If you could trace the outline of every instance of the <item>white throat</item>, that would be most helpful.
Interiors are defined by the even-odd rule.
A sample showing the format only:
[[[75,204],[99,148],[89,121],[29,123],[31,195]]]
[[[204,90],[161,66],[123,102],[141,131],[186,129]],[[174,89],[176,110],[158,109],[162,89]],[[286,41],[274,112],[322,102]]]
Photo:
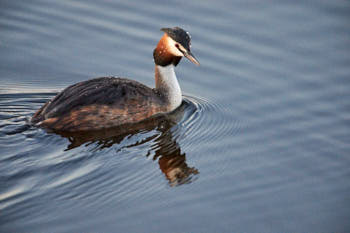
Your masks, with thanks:
[[[178,82],[176,76],[174,69],[174,65],[170,63],[170,65],[164,67],[162,66],[156,65],[156,88],[160,91],[164,93],[167,98],[170,105],[170,111],[174,110],[175,109],[179,106],[181,105],[182,99],[182,93]]]

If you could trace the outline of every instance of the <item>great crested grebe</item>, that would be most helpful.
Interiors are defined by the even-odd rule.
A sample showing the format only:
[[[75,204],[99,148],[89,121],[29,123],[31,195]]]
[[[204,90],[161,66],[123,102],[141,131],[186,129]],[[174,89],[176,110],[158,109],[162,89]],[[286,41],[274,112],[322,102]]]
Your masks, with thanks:
[[[155,65],[155,88],[150,88],[136,81],[121,78],[109,77],[105,77],[97,78],[81,82],[68,87],[62,91],[38,110],[31,119],[31,122],[37,125],[54,130],[63,131],[72,131],[97,130],[126,124],[139,122],[156,114],[171,112],[181,105],[182,99],[182,93],[173,68],[179,63],[182,57],[185,57],[195,64],[199,65],[199,63],[190,50],[191,44],[191,39],[189,33],[178,27],[161,29],[164,33],[153,53]]]

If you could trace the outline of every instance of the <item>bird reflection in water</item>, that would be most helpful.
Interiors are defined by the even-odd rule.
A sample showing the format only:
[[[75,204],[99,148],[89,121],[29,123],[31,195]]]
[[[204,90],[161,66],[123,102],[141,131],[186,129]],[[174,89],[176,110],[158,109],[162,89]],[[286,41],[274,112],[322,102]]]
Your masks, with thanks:
[[[171,113],[157,116],[135,124],[125,125],[114,128],[96,131],[74,132],[76,133],[54,131],[56,133],[67,138],[70,143],[66,150],[70,150],[85,144],[95,144],[98,149],[108,148],[116,144],[120,144],[125,139],[137,134],[142,133],[154,131],[158,133],[153,133],[149,136],[142,139],[142,140],[130,145],[123,146],[119,151],[124,148],[130,148],[144,144],[153,140],[152,148],[148,149],[147,157],[153,154],[153,160],[158,160],[159,168],[165,176],[168,181],[170,186],[175,186],[192,182],[193,179],[199,172],[196,168],[188,166],[186,162],[186,154],[182,152],[180,146],[173,135],[174,129],[179,128],[178,123],[183,119],[186,108],[186,102],[183,102],[181,106]]]

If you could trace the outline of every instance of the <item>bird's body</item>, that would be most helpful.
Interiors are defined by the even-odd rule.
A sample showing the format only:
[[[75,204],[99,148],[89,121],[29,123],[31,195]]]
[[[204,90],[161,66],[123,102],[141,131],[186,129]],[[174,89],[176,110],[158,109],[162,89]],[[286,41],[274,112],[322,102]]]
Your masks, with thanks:
[[[183,55],[195,63],[199,64],[190,51],[190,39],[188,34],[180,28],[171,28],[162,29],[165,33],[159,42],[153,54],[155,62],[155,78],[156,88],[150,88],[136,81],[122,78],[107,77],[97,78],[81,82],[68,87],[62,91],[38,110],[33,116],[31,122],[49,129],[63,131],[74,131],[95,130],[112,127],[124,124],[139,122],[152,116],[161,113],[166,113],[174,110],[182,103],[182,95],[180,87],[175,74],[174,68],[179,62]]]

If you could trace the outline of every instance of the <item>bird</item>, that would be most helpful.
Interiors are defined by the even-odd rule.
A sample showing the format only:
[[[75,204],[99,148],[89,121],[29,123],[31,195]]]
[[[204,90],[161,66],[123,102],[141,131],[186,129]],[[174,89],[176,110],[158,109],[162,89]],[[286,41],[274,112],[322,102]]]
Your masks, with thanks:
[[[182,101],[182,93],[174,69],[179,63],[183,56],[196,65],[201,65],[191,51],[191,37],[189,33],[180,27],[174,27],[172,28],[162,28],[161,31],[164,32],[156,47],[153,52],[153,56],[155,65],[155,87],[151,88],[137,81],[125,78],[115,77],[103,77],[95,78],[77,83],[67,87],[46,103],[32,116],[31,123],[37,126],[42,127],[56,131],[64,131],[71,132],[97,130],[118,126],[140,122],[158,114],[165,114],[173,111],[181,105]]]

